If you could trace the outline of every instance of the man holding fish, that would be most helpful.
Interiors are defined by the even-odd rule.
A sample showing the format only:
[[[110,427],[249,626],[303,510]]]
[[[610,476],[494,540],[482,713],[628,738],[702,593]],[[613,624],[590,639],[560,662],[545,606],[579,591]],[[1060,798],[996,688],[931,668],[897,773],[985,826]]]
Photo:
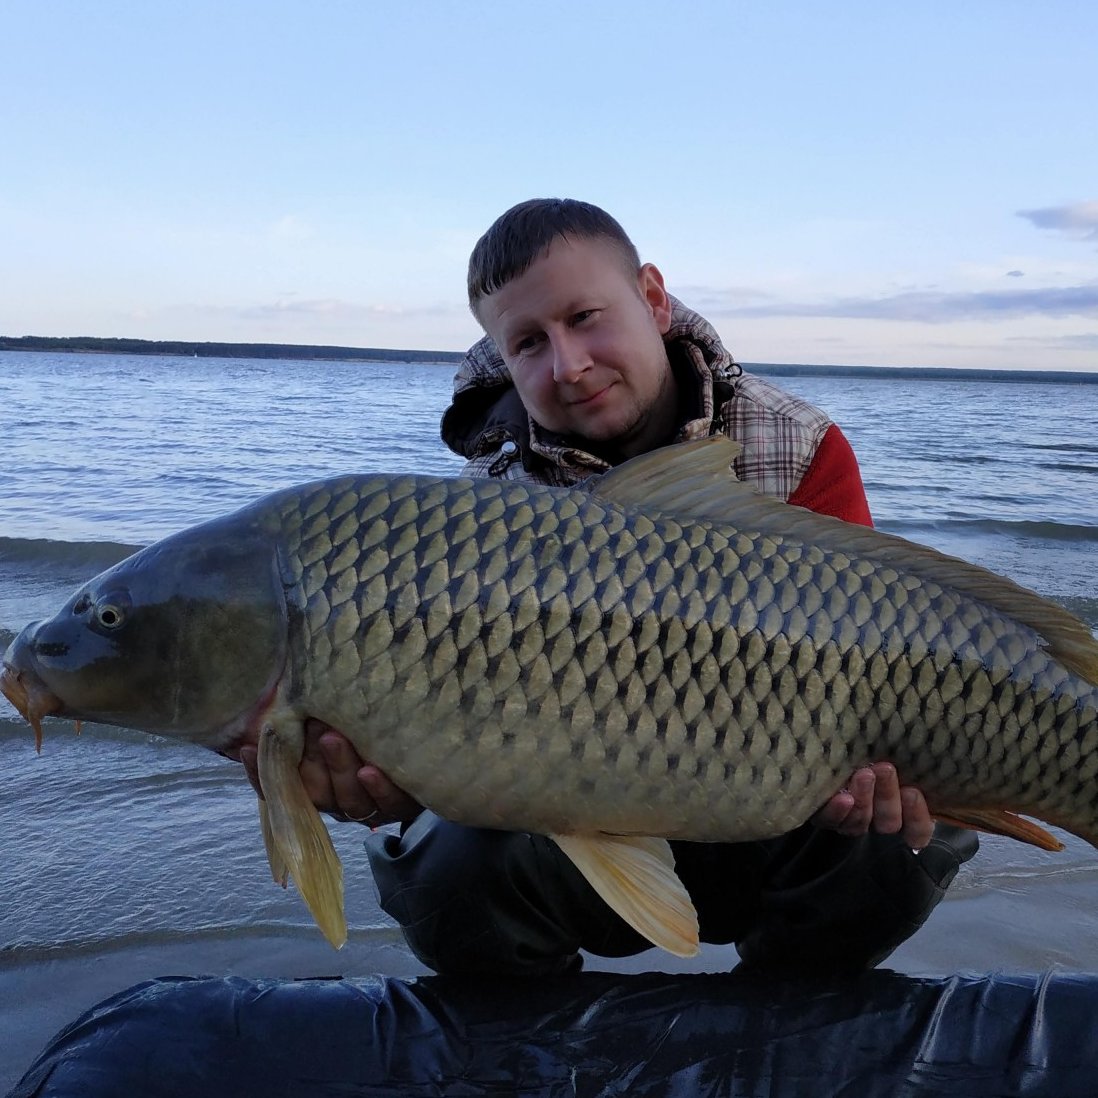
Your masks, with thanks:
[[[872,524],[855,456],[839,428],[817,409],[738,367],[709,323],[667,294],[659,269],[645,262],[618,223],[598,207],[571,200],[531,200],[504,213],[475,246],[469,265],[469,304],[487,335],[470,350],[457,375],[454,401],[442,419],[443,440],[469,460],[464,475],[572,486],[659,446],[724,433],[744,446],[732,470],[767,495],[866,526]],[[900,786],[895,767],[883,761],[857,770],[810,822],[782,837],[743,843],[674,842],[675,868],[699,914],[702,941],[736,944],[745,964],[802,973],[855,971],[878,963],[920,926],[977,844],[974,833],[934,823],[919,789]],[[606,956],[634,955],[652,944],[605,905],[567,855],[546,836],[462,826],[425,810],[333,728],[310,720],[300,772],[307,794],[318,809],[371,826],[401,822],[401,834],[375,833],[366,844],[383,907],[402,925],[413,952],[436,971],[550,974],[578,968],[578,949]],[[238,753],[258,789],[257,748],[242,747]]]

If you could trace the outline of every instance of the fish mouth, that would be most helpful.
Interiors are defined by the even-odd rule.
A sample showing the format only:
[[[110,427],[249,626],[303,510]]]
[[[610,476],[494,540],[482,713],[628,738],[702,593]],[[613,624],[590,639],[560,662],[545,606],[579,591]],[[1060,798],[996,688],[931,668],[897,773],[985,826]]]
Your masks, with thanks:
[[[63,704],[37,677],[25,670],[19,670],[6,662],[0,672],[0,691],[11,703],[24,719],[28,721],[34,730],[36,752],[41,753],[42,737],[41,718],[62,711]]]

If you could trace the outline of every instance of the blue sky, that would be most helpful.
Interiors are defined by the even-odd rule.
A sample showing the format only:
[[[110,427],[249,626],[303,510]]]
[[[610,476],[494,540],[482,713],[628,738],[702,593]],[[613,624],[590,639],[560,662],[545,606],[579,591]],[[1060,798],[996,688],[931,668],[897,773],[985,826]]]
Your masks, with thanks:
[[[10,0],[4,5],[0,100],[0,335],[86,335],[460,349],[480,334],[463,301],[465,262],[476,237],[509,205],[537,194],[582,197],[613,212],[680,298],[707,314],[742,361],[1098,369],[1098,5],[1086,0],[897,3],[579,2],[219,2],[161,3]]]

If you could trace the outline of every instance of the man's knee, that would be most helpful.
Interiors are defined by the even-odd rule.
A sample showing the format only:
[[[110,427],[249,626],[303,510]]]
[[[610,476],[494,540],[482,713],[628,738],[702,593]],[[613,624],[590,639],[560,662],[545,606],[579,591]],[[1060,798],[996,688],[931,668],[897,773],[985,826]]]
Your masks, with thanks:
[[[424,964],[438,972],[494,972],[545,974],[564,970],[575,961],[578,944],[546,914],[553,902],[539,892],[542,883],[557,877],[559,853],[547,839],[518,833],[467,828],[424,813],[400,836],[381,833],[371,837],[366,844],[382,908],[400,924],[411,949]]]

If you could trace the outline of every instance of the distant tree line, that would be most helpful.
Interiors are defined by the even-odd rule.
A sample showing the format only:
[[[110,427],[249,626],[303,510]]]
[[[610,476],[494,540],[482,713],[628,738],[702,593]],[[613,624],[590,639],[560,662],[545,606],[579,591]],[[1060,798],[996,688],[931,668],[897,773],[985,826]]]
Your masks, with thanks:
[[[282,344],[173,341],[158,341],[124,338],[77,337],[0,337],[0,350],[39,351],[231,358],[255,358],[425,362],[457,362],[463,357],[461,352]]]
[[[387,362],[457,363],[464,357],[464,352],[285,344],[164,341],[118,338],[80,337],[0,337],[0,350],[71,352],[229,358],[263,358],[297,360],[343,360]],[[780,377],[815,376],[937,380],[967,380],[983,382],[1067,382],[1081,384],[1098,384],[1098,372],[930,367],[906,367],[764,363],[744,363],[751,373]]]

